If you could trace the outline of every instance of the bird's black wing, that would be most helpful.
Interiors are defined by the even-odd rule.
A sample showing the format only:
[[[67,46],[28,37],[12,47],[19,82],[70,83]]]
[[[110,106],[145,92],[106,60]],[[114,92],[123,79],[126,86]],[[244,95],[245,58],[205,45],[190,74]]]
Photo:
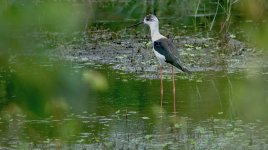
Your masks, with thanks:
[[[166,60],[164,61],[171,64],[181,70],[185,72],[190,73],[187,69],[183,67],[181,62],[180,59],[180,55],[175,46],[169,39],[165,38],[161,38],[161,39],[154,41],[154,48],[156,51],[162,55],[164,55]]]

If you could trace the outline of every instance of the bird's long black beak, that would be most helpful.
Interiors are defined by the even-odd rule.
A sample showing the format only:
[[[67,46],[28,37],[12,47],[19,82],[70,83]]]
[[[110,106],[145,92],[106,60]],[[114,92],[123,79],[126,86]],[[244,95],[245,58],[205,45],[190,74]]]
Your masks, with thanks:
[[[126,27],[129,28],[136,27],[137,26],[144,23],[145,22],[141,21],[133,25]]]

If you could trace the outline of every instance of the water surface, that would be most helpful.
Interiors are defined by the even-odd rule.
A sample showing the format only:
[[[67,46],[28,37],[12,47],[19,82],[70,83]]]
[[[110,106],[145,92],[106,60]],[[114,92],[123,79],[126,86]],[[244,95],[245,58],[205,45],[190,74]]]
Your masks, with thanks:
[[[80,64],[71,64],[65,73],[66,79],[52,78],[55,84],[70,84],[62,82],[71,77],[74,81],[69,81],[73,87],[58,86],[52,92],[54,96],[48,95],[48,100],[38,97],[43,94],[43,89],[36,89],[37,95],[27,99],[17,91],[26,88],[32,89],[19,83],[12,83],[13,88],[17,90],[5,90],[9,82],[21,82],[18,76],[7,78],[13,73],[1,73],[1,87],[2,99],[6,99],[8,95],[13,95],[11,100],[1,103],[0,131],[1,137],[0,142],[2,148],[50,148],[55,149],[60,148],[113,149],[148,149],[157,149],[161,148],[174,149],[180,148],[185,149],[240,149],[249,148],[258,149],[267,148],[267,134],[266,103],[262,103],[262,97],[267,97],[267,94],[259,90],[266,87],[261,87],[256,82],[267,82],[267,74],[260,74],[252,76],[245,71],[232,73],[218,72],[198,72],[190,76],[180,73],[176,73],[176,99],[177,113],[173,114],[172,83],[166,72],[164,83],[163,114],[160,113],[160,79],[152,79],[138,78],[133,74],[128,74],[115,70],[110,70],[111,66]],[[39,68],[45,70],[53,70],[53,65],[43,65]],[[31,104],[36,100],[40,101],[36,104]],[[36,80],[43,78],[39,76]],[[12,93],[3,94],[8,91]],[[250,98],[255,98],[253,102]],[[38,106],[38,110],[34,109]]]

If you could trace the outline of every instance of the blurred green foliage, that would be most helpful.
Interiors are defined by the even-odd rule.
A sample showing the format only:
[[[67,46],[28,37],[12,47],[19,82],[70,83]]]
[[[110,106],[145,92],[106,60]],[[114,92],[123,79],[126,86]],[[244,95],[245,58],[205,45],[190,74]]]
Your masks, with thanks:
[[[239,10],[244,14],[245,14],[246,19],[253,23],[252,24],[246,23],[243,26],[246,34],[250,37],[250,41],[254,42],[256,44],[261,48],[264,48],[266,53],[268,52],[268,45],[267,41],[268,37],[268,25],[267,21],[268,17],[268,2],[265,0],[258,0],[256,1],[246,0],[240,3]]]
[[[40,33],[50,32],[51,33],[62,33],[66,34],[72,32],[84,30],[85,25],[92,14],[90,10],[86,10],[82,4],[77,6],[70,3],[63,3],[52,1],[39,1],[25,0],[21,1],[7,0],[2,0],[0,3],[0,18],[1,22],[0,27],[0,71],[5,80],[1,83],[1,101],[15,99],[20,108],[30,114],[40,116],[55,115],[59,116],[70,108],[67,102],[68,99],[72,97],[87,97],[87,92],[82,92],[86,90],[76,90],[82,88],[87,89],[83,83],[79,82],[79,78],[74,76],[70,76],[70,71],[66,67],[66,63],[51,62],[49,57],[48,46],[44,43],[50,43],[43,40],[51,40],[40,37]],[[46,69],[41,65],[46,65],[46,63],[51,66]]]
[[[81,29],[81,25],[83,27],[87,20],[86,19],[90,17],[91,13],[90,11],[86,11],[83,5],[75,6],[71,4],[53,2],[51,1],[45,1],[41,3],[36,3],[39,1],[35,1],[27,0],[22,1],[2,0],[0,7],[0,21],[1,19],[0,32],[1,52],[3,52],[11,54],[15,52],[24,51],[35,48],[34,49],[36,52],[36,46],[43,41],[38,41],[38,38],[33,35],[34,33],[43,32],[73,32]]]

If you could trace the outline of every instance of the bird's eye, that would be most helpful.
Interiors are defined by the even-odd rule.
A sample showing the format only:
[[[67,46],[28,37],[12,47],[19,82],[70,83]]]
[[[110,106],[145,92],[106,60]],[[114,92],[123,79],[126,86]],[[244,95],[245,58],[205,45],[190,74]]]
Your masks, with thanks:
[[[147,21],[151,21],[154,20],[150,17],[147,17],[146,20]]]

